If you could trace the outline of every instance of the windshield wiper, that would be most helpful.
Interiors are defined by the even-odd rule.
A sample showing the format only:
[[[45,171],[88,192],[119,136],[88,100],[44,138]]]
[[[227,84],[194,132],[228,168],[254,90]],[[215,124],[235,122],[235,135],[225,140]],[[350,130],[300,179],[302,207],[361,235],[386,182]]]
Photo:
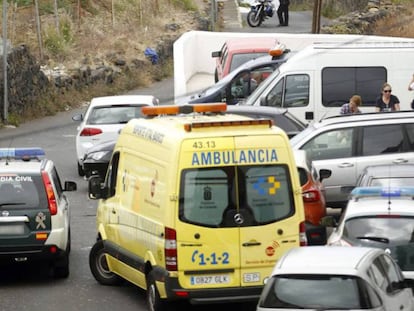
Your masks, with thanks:
[[[387,244],[391,243],[389,242],[391,241],[387,238],[383,237],[367,236],[359,236],[355,238],[357,239],[364,240],[364,239],[382,243]]]

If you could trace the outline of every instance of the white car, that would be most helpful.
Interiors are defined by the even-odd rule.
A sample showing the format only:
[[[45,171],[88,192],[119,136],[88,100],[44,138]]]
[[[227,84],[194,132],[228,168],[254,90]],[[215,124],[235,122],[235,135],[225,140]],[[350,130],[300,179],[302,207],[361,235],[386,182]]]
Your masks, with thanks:
[[[73,121],[81,121],[80,125],[77,127],[76,144],[77,162],[78,172],[80,176],[84,176],[84,172],[82,166],[82,162],[88,149],[94,146],[110,140],[116,140],[120,131],[130,119],[141,117],[141,106],[151,106],[159,104],[159,100],[155,97],[151,95],[120,95],[118,96],[113,96],[97,97],[93,98],[86,110],[85,114],[79,114],[72,117]]]
[[[309,246],[295,248],[287,251],[277,263],[263,290],[257,306],[257,311],[298,310],[371,310],[380,311],[403,310],[412,311],[414,307],[413,302],[413,280],[404,278],[397,264],[383,249],[360,247],[349,248],[345,247]]]
[[[357,187],[352,191],[350,199],[346,208],[341,217],[338,225],[332,232],[327,241],[327,245],[340,246],[363,246],[380,248],[386,250],[397,262],[406,278],[414,279],[414,187],[402,187],[398,188],[386,187]]]

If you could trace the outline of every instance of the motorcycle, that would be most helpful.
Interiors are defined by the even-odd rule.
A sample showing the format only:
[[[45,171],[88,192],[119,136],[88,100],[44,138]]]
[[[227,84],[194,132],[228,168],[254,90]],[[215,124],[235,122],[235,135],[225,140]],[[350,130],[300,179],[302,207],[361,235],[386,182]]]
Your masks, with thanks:
[[[250,10],[247,15],[247,22],[250,27],[257,27],[261,25],[265,19],[266,19],[273,16],[275,11],[275,8],[272,2],[272,0],[256,0],[256,2],[252,5]]]

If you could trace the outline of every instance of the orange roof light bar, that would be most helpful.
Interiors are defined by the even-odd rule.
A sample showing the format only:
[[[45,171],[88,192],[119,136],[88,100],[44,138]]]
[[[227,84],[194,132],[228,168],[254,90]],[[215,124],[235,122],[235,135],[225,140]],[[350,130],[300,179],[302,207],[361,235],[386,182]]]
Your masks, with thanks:
[[[278,57],[284,54],[282,53],[285,53],[286,49],[286,48],[285,44],[278,43],[275,47],[274,47],[269,50],[268,54],[273,57]]]
[[[266,125],[270,127],[274,125],[272,120],[268,119],[252,119],[250,120],[245,120],[223,121],[200,122],[188,123],[184,125],[184,127],[185,131],[189,132],[193,129],[201,128],[216,127],[237,126],[243,126],[262,125]]]
[[[143,106],[141,109],[143,115],[147,116],[170,115],[184,114],[197,113],[216,113],[225,112],[227,109],[227,104],[223,103],[211,103],[207,104],[183,105],[175,105],[153,106]]]

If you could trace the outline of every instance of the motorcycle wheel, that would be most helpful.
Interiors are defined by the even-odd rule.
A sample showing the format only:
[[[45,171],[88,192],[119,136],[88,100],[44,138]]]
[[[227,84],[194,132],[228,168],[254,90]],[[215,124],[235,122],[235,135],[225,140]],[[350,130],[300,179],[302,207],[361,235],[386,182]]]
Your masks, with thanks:
[[[262,18],[260,12],[260,10],[254,11],[252,10],[248,12],[247,17],[247,22],[250,27],[256,27],[260,26],[262,22]]]

